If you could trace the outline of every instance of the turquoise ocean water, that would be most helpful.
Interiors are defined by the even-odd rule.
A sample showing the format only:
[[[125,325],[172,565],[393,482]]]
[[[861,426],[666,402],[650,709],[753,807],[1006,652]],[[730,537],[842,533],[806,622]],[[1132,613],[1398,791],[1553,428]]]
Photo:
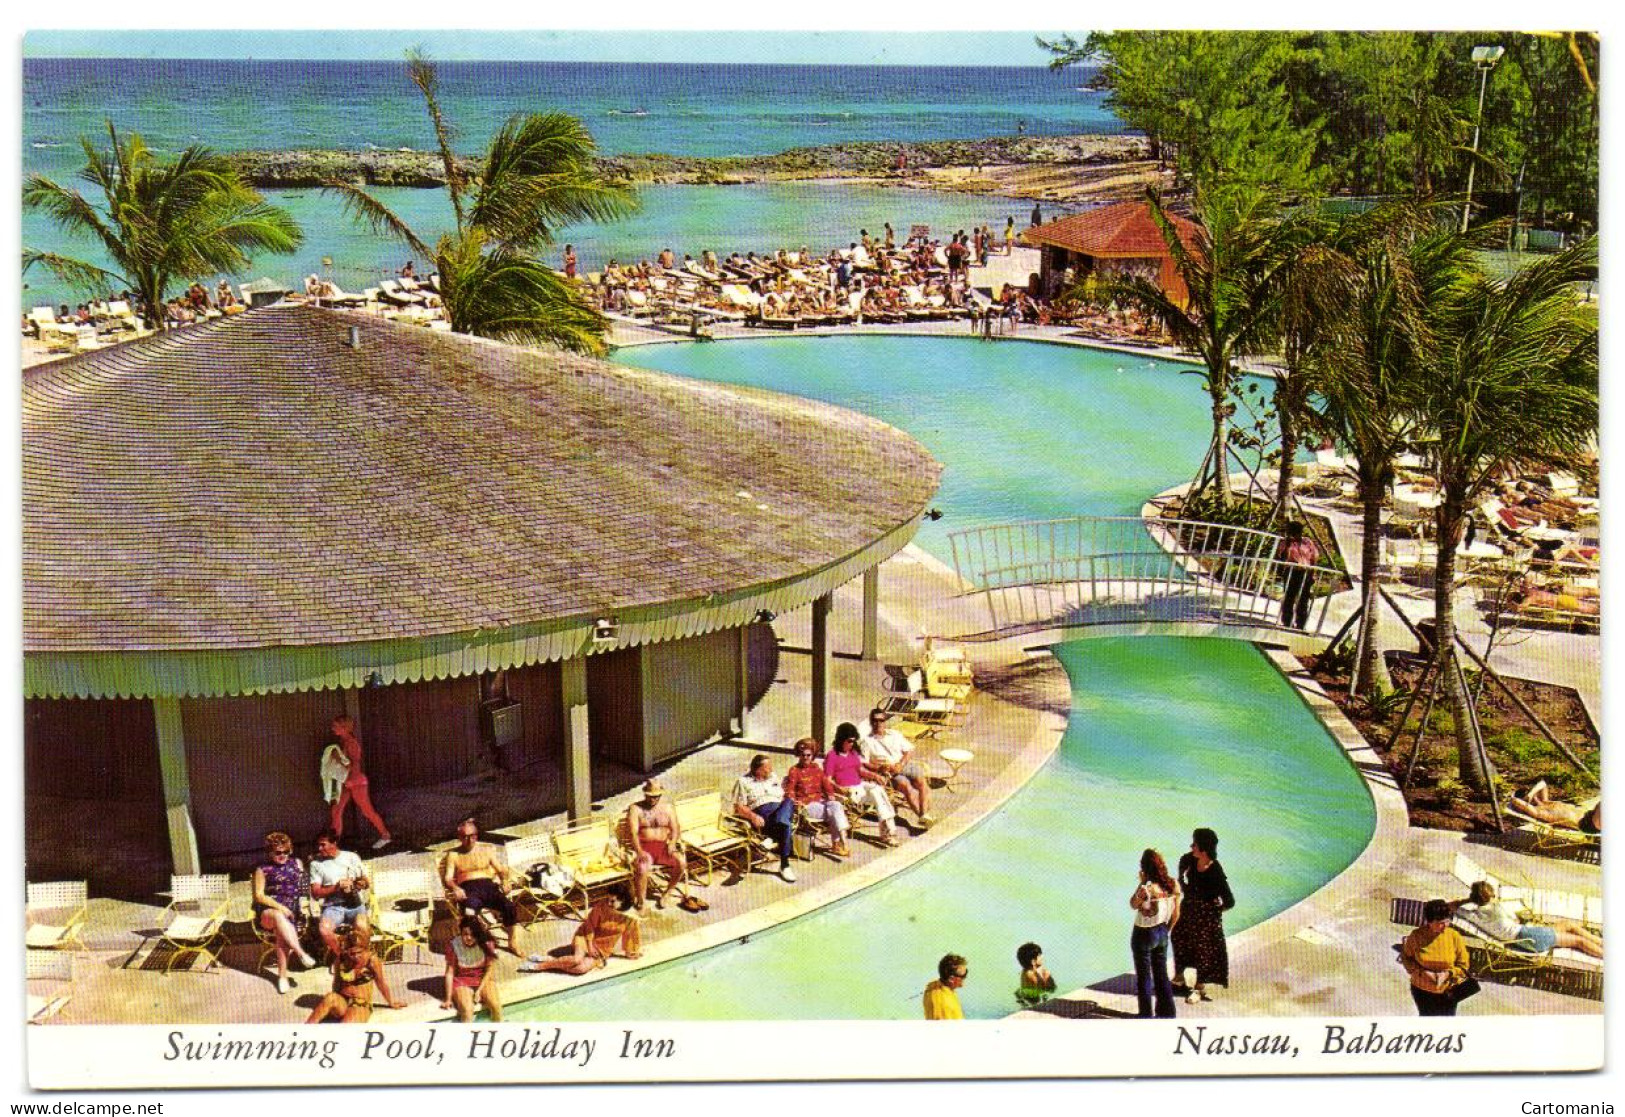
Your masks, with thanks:
[[[608,153],[650,152],[703,156],[765,154],[802,146],[877,140],[937,140],[1011,134],[1023,123],[1030,134],[1122,131],[1098,91],[1083,89],[1085,71],[1052,72],[1041,66],[988,68],[528,63],[441,63],[442,102],[458,129],[457,149],[478,152],[505,118],[516,112],[556,109],[579,116]],[[198,142],[225,151],[261,148],[430,149],[434,143],[426,115],[401,63],[28,59],[23,66],[23,173],[69,179],[83,163],[79,136],[105,141],[105,119],[167,153]],[[915,222],[950,232],[986,221],[1002,228],[1007,217],[1024,220],[1032,205],[910,191],[806,185],[778,187],[654,187],[645,192],[644,212],[617,226],[560,229],[559,246],[572,241],[589,271],[609,258],[650,258],[664,247],[692,254],[800,246],[828,250],[889,219],[900,232]],[[289,208],[306,232],[306,246],[294,257],[264,257],[252,271],[289,283],[316,271],[353,290],[395,272],[405,257],[400,246],[358,228],[320,191],[271,191],[269,200]],[[379,194],[430,240],[450,222],[449,205],[439,190],[394,190]],[[26,247],[96,256],[88,244],[67,240],[36,214],[25,213],[21,237]],[[24,305],[78,300],[37,268],[25,278]]]
[[[1036,939],[1064,989],[1111,978],[1129,970],[1127,902],[1141,849],[1154,845],[1173,862],[1196,826],[1213,826],[1239,902],[1226,924],[1232,934],[1289,906],[1345,868],[1369,840],[1375,813],[1360,777],[1285,680],[1250,645],[1219,639],[1117,638],[1073,642],[1055,649],[1072,682],[1072,716],[1057,755],[993,816],[947,848],[884,884],[750,940],[585,989],[520,1005],[509,1017],[529,1020],[799,1018],[918,1019],[920,992],[942,954],[953,950],[970,958],[972,978],[961,995],[968,1015],[990,1019],[1014,1010],[1015,947]],[[708,379],[791,391],[867,411],[911,432],[946,465],[938,502],[946,517],[921,531],[920,544],[946,559],[946,531],[1009,519],[1082,513],[1133,514],[1146,496],[1185,477],[1200,452],[1207,424],[1199,386],[1168,363],[1055,346],[944,339],[849,337],[667,346],[622,351],[619,361]]]

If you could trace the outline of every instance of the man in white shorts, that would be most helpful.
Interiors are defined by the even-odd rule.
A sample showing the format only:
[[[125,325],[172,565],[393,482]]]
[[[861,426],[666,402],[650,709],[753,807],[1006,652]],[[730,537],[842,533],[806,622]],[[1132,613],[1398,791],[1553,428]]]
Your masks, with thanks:
[[[888,716],[884,710],[877,708],[870,712],[868,731],[859,738],[858,748],[866,767],[882,782],[898,789],[917,816],[921,827],[929,827],[934,821],[928,813],[929,780],[923,768],[912,756],[912,744],[899,732],[887,728]]]

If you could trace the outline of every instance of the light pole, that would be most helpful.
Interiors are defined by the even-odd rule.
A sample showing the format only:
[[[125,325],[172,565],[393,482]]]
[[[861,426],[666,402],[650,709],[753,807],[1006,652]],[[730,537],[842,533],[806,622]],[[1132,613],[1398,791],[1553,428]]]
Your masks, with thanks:
[[[1469,226],[1474,177],[1478,155],[1483,109],[1488,75],[1504,54],[1504,48],[1497,46],[1476,46],[1471,53],[1471,60],[1481,73],[1481,82],[1472,148],[1472,159],[1470,164],[1460,233],[1466,234]]]

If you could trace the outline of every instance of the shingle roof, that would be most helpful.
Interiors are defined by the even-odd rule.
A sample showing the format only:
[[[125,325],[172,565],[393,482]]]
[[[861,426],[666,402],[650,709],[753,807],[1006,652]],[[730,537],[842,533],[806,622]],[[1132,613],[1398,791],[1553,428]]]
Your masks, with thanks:
[[[255,648],[330,644],[504,628],[556,618],[695,599],[799,576],[849,556],[916,516],[935,490],[941,467],[915,440],[879,421],[829,405],[403,326],[364,316],[304,307],[275,307],[38,367],[25,373],[23,389],[23,610],[25,650],[53,652]],[[347,345],[350,326],[360,326],[361,348]]]
[[[1166,245],[1145,201],[1130,201],[1103,206],[1028,229],[1023,235],[1028,244],[1047,244],[1086,255],[1107,258],[1157,258],[1167,255]],[[1170,213],[1168,217],[1183,243],[1190,247],[1195,245],[1199,227],[1189,219]]]

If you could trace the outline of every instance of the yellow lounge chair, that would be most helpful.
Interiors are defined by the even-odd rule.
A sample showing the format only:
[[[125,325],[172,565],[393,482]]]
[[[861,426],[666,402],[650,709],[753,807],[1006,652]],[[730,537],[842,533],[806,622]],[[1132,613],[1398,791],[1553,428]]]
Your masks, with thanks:
[[[705,868],[703,877],[696,873],[694,880],[703,886],[710,886],[717,865],[726,865],[729,858],[738,858],[738,872],[748,873],[757,860],[756,846],[740,828],[743,822],[723,810],[724,796],[718,791],[693,793],[677,799],[674,804],[680,829],[681,843],[690,862],[697,862]]]
[[[516,902],[528,905],[530,915],[521,919],[526,927],[552,914],[575,919],[584,918],[586,912],[571,902],[568,890],[561,893],[534,886],[531,882],[530,871],[533,866],[554,860],[554,849],[551,834],[539,834],[508,841],[502,848],[501,855],[512,875],[513,883],[510,894]]]
[[[385,961],[402,959],[407,946],[427,948],[434,915],[435,882],[425,869],[369,869],[367,875],[372,884],[370,918],[378,955]]]
[[[572,894],[579,893],[583,910],[590,907],[595,893],[602,892],[631,881],[631,871],[628,861],[628,851],[616,833],[619,819],[599,818],[584,820],[556,831],[551,835],[557,863],[573,875]]]
[[[166,948],[170,953],[164,968],[166,973],[172,972],[183,959],[202,957],[206,959],[205,972],[212,968],[219,959],[218,946],[224,936],[224,927],[229,907],[229,876],[225,874],[178,874],[171,877],[171,901],[165,912],[165,924],[159,936],[158,948]]]

